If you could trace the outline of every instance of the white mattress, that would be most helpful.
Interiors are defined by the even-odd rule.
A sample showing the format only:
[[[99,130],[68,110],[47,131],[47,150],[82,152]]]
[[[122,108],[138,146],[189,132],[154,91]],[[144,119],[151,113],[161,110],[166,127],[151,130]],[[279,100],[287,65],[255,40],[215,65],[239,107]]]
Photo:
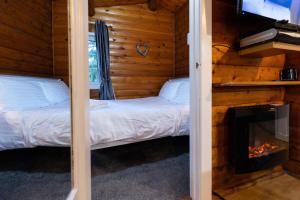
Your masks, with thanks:
[[[151,97],[149,98],[127,100],[105,101],[99,101],[91,100],[90,115],[90,131],[91,145],[96,146],[103,144],[123,141],[128,143],[168,136],[175,136],[184,135],[189,133],[189,106],[187,105],[172,103],[160,97]],[[70,115],[69,102],[64,102],[54,106],[41,109],[36,109],[21,111],[4,111],[0,113],[0,150],[20,148],[27,148],[39,146],[69,146],[71,137],[70,124]]]

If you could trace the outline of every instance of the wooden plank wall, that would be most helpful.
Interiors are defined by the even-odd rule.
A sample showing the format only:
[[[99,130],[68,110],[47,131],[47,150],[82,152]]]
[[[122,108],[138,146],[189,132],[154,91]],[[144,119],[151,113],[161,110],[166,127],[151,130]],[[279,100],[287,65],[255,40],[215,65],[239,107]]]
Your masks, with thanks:
[[[52,76],[53,70],[52,57],[52,0],[28,0],[20,2],[20,0],[11,0],[7,1],[1,0],[0,5],[0,73],[24,75],[46,76]]]
[[[62,79],[68,84],[69,80],[69,68],[68,45],[68,17],[67,0],[53,0],[53,35],[53,75],[54,77]]]
[[[300,89],[299,85],[294,87],[288,87],[286,90],[286,94],[285,99],[288,104],[289,102],[291,106],[290,123],[290,153],[289,151],[290,160],[287,165],[287,169],[293,174],[294,174],[298,176],[300,175],[300,147],[299,149],[300,143],[300,122],[299,124],[300,118]],[[298,70],[298,74],[300,71],[300,54],[298,53],[294,53],[292,54],[288,54],[286,60],[286,65],[289,66],[294,65]]]
[[[94,0],[94,3],[95,7],[105,7],[116,6],[127,5],[144,4],[148,2],[148,0],[125,0],[127,1],[121,0]]]
[[[164,9],[159,9],[154,12],[149,10],[147,4],[132,5],[107,7],[100,7],[96,8],[96,15],[90,19],[91,23],[97,19],[104,20],[109,27],[110,39],[111,69],[111,75],[114,89],[118,98],[134,98],[152,96],[157,95],[163,83],[169,78],[174,76],[174,52],[175,48],[174,41],[174,14]],[[149,54],[145,57],[138,55],[136,51],[136,44],[139,42],[145,42],[149,44],[150,48]],[[94,31],[94,25],[90,24],[90,31]],[[99,96],[94,93],[93,95]]]
[[[213,0],[213,83],[219,83],[231,81],[249,81],[278,80],[280,71],[283,67],[285,63],[285,56],[281,55],[272,57],[258,58],[254,58],[240,57],[236,52],[235,43],[238,38],[241,31],[246,31],[247,27],[256,27],[257,22],[248,22],[247,26],[238,20],[235,9],[235,5],[236,1],[228,0]],[[240,179],[240,176],[234,176],[229,164],[228,151],[228,141],[227,112],[229,107],[252,105],[274,103],[282,103],[284,100],[285,88],[281,87],[250,87],[246,88],[214,88],[213,91],[213,184],[215,188],[229,184]],[[256,174],[249,174],[244,178],[250,179]]]
[[[180,10],[182,6],[188,2],[188,0],[161,0],[159,1],[158,1],[160,6],[165,8],[173,12],[176,12],[179,8]]]
[[[182,7],[175,12],[175,76],[178,77],[185,77],[189,75],[189,47],[187,43],[187,35],[189,31],[189,4],[185,3]]]

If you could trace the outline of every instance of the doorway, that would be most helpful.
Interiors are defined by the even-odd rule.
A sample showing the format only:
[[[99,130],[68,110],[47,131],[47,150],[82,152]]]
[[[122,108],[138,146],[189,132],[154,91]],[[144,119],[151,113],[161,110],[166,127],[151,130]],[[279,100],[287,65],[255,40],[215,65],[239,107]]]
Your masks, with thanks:
[[[211,170],[212,166],[211,161],[211,90],[212,82],[211,77],[212,69],[211,46],[211,1],[207,0],[200,1],[190,0],[190,31],[189,35],[190,55],[191,104],[191,122],[190,151],[191,155],[190,168],[190,179],[191,197],[194,199],[211,199]],[[71,59],[72,93],[73,105],[72,109],[73,115],[73,141],[72,145],[73,153],[73,189],[69,199],[91,199],[90,149],[88,122],[89,117],[88,112],[88,102],[89,96],[88,91],[88,59],[87,55],[88,27],[88,1],[84,0],[76,1],[70,0],[70,9]]]

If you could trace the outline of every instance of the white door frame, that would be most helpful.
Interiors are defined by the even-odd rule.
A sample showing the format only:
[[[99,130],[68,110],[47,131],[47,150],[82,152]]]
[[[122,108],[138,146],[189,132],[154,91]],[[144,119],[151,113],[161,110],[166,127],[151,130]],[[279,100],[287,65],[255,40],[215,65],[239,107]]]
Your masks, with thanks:
[[[212,200],[212,136],[211,132],[212,128],[212,4],[211,0],[190,0],[190,31],[189,35],[190,53],[191,104],[191,120],[192,122],[190,140],[190,183],[191,197],[195,200]],[[88,101],[89,97],[88,64],[88,0],[69,0],[70,26],[71,46],[70,50],[71,54],[70,62],[72,66],[71,69],[72,113],[72,129],[73,133],[72,138],[72,191],[67,199],[86,200],[91,200],[91,170],[89,132],[89,116]]]
[[[190,137],[190,192],[193,200],[212,200],[212,4],[211,0],[190,0],[189,5],[190,31],[189,35],[190,61],[191,96],[191,119],[192,123]]]
[[[67,199],[70,200],[76,199],[77,200],[91,200],[91,169],[90,146],[89,121],[89,94],[88,49],[88,0],[68,0],[69,12],[69,32],[70,44],[69,48],[70,62],[71,65],[70,70],[71,78],[70,82],[72,101],[71,105],[72,121],[72,144],[71,148],[72,156],[72,167],[71,171],[72,175],[72,190]]]

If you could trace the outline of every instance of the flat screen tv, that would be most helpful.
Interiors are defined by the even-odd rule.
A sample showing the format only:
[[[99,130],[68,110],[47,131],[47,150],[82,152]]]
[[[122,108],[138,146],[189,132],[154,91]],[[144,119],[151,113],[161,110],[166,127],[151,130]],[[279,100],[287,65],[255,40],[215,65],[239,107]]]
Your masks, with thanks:
[[[244,14],[250,14],[255,15],[262,16],[266,18],[272,19],[275,21],[279,21],[286,20],[290,23],[293,24],[300,25],[300,0],[238,0],[238,12]]]

